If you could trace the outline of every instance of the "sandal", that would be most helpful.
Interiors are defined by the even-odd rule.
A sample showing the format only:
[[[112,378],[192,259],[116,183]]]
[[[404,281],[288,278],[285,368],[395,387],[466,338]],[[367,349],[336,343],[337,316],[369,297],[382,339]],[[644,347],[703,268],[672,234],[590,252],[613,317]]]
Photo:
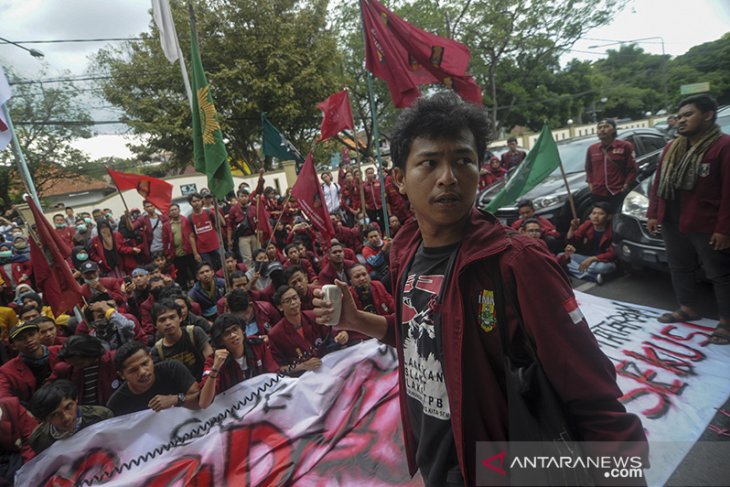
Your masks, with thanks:
[[[719,323],[712,335],[710,337],[710,343],[720,345],[726,345],[730,344],[730,324],[723,323]],[[730,414],[724,413],[729,416]]]
[[[663,314],[656,319],[661,323],[674,323],[692,321],[698,320],[702,318],[701,316],[694,316],[690,315],[684,311],[681,308],[671,312]]]

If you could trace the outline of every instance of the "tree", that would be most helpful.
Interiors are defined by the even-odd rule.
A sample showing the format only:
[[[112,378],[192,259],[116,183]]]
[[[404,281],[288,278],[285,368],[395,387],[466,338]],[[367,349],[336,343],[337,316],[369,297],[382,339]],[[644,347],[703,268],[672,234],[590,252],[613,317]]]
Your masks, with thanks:
[[[491,106],[490,115],[495,129],[500,126],[500,121],[508,118],[514,104],[503,105],[505,100],[509,101],[511,97],[500,88],[498,80],[503,64],[508,60],[526,75],[553,61],[555,55],[567,49],[590,29],[607,23],[624,4],[625,0],[453,0],[462,6],[463,15],[457,16],[453,31],[454,36],[472,49],[472,70],[477,80],[485,91],[487,104]]]
[[[252,0],[196,0],[194,4],[201,55],[211,88],[229,153],[234,160],[243,159],[256,168],[263,162],[259,150],[261,138],[260,112],[264,112],[301,151],[306,153],[316,135],[320,114],[315,105],[341,86],[340,58],[334,35],[326,26],[328,0],[315,0],[306,4],[292,0],[275,0],[264,2]],[[103,49],[96,55],[96,65],[112,77],[102,85],[107,101],[127,112],[124,119],[136,133],[150,135],[146,146],[132,148],[136,154],[148,158],[155,152],[168,152],[172,167],[182,168],[190,164],[192,149],[189,111],[178,66],[169,64],[162,53],[156,28],[151,21],[151,32],[142,34],[142,42],[131,42],[119,49]],[[189,52],[188,15],[184,8],[173,3],[172,7],[182,51]]]
[[[710,82],[710,92],[716,97],[719,104],[724,105],[730,104],[730,78],[728,74],[730,70],[730,33],[726,33],[720,39],[692,47],[688,52],[671,60],[668,67],[669,85],[672,107],[683,97],[679,91],[680,85],[703,82]]]
[[[69,82],[56,83],[50,85],[19,78],[9,71],[8,75],[13,94],[8,104],[18,140],[28,165],[29,172],[40,196],[56,178],[78,174],[77,166],[89,162],[85,153],[71,146],[71,142],[77,138],[89,138],[92,134],[89,128],[91,121],[89,115],[78,103],[78,98],[83,94]],[[16,157],[14,151],[8,148],[0,153],[0,199],[5,206],[20,201],[24,188],[16,183],[20,181],[17,171]],[[39,75],[42,80],[46,73],[44,69]],[[73,124],[63,123],[74,120]]]

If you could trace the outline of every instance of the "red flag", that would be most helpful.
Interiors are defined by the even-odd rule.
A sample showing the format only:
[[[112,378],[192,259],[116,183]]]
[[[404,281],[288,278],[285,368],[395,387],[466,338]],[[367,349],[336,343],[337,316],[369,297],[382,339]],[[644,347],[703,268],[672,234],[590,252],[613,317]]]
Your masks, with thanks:
[[[30,239],[30,251],[34,277],[37,287],[43,294],[44,299],[51,307],[55,315],[69,312],[83,300],[81,290],[63,256],[69,255],[70,251],[65,243],[53,229],[48,221],[30,196],[26,196],[26,200],[33,214],[36,233],[40,242]]]
[[[173,186],[164,180],[144,175],[124,173],[107,169],[110,176],[120,192],[125,190],[134,189],[144,198],[150,202],[165,215],[167,215],[171,203]]]
[[[261,232],[261,238],[262,242],[267,242],[272,237],[273,233],[269,219],[269,214],[266,208],[266,197],[262,194],[257,195],[256,208],[257,230]]]
[[[323,119],[320,131],[321,131],[319,142],[323,141],[335,136],[341,131],[348,128],[354,131],[354,125],[348,91],[344,90],[330,96],[324,101],[317,105],[323,112]]]
[[[386,82],[396,107],[402,108],[410,105],[420,94],[417,85],[440,83],[454,89],[463,99],[482,105],[481,89],[466,72],[471,54],[464,44],[426,32],[412,25],[395,15],[376,0],[360,0],[366,34],[366,66],[373,74]]]
[[[308,217],[315,229],[321,233],[328,241],[335,236],[335,232],[328,211],[324,202],[324,196],[314,167],[313,156],[310,151],[300,171],[291,193],[296,200],[304,214]]]

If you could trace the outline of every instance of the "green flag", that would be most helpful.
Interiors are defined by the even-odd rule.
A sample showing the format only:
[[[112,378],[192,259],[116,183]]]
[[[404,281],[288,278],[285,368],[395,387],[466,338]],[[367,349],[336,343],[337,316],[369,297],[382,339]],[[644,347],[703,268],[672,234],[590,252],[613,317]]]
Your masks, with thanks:
[[[523,161],[501,191],[493,198],[487,206],[488,211],[493,212],[505,205],[514,202],[521,196],[528,192],[541,182],[560,165],[560,156],[556,144],[549,127],[545,124],[538,139]]]
[[[194,160],[194,165],[196,170],[207,175],[209,190],[218,198],[224,198],[234,187],[226,149],[224,143],[216,111],[202,64],[195,33],[191,27],[191,55],[192,77],[192,117]]]
[[[304,159],[301,154],[293,145],[289,140],[284,137],[281,133],[268,119],[265,112],[262,112],[261,117],[263,136],[263,151],[265,156],[270,156],[275,157],[281,160],[296,160],[303,163]]]

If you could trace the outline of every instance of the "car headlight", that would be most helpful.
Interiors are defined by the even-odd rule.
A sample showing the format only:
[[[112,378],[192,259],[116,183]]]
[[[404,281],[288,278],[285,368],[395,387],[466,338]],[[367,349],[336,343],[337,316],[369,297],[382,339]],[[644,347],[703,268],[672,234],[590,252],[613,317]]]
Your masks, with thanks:
[[[635,191],[628,193],[623,202],[622,209],[622,213],[642,221],[646,221],[647,217],[646,216],[649,204],[649,200],[646,195]]]
[[[532,201],[537,209],[546,208],[561,204],[566,201],[568,196],[567,193],[558,193],[550,195],[536,198]]]

